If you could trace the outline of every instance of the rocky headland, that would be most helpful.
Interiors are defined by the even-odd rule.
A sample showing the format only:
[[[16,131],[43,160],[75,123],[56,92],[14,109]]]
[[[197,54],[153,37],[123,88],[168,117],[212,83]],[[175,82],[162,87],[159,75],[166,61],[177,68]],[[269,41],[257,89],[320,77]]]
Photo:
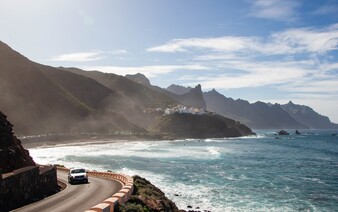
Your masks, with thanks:
[[[124,212],[131,211],[145,212],[148,211],[156,212],[165,211],[176,212],[180,211],[174,202],[167,198],[163,192],[158,188],[152,184],[146,179],[139,176],[133,176],[134,182],[134,190],[133,194],[127,203],[123,205],[118,205],[116,211]]]
[[[2,173],[6,173],[21,168],[28,166],[35,166],[35,162],[33,160],[30,156],[28,151],[25,149],[23,147],[20,140],[14,135],[12,125],[7,119],[7,118],[0,110],[0,168]]]

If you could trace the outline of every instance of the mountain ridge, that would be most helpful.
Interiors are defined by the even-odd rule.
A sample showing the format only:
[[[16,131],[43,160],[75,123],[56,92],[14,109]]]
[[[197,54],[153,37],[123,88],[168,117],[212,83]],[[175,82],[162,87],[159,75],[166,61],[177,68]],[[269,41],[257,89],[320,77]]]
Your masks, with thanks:
[[[233,98],[226,97],[214,89],[207,92],[203,92],[203,97],[206,103],[206,109],[217,113],[217,114],[237,120],[247,125],[252,128],[263,129],[281,129],[285,128],[314,129],[334,129],[338,128],[337,124],[331,122],[328,117],[319,114],[311,108],[307,106],[297,105],[293,104],[291,101],[287,104],[284,105],[267,103],[259,101],[250,104],[247,100],[238,99],[234,100]],[[169,86],[167,90],[176,93],[183,93],[191,90],[190,87],[179,86],[174,84]],[[290,105],[294,105],[292,109]]]
[[[152,131],[152,124],[164,116],[166,108],[174,108],[181,104],[170,96],[170,92],[150,85],[144,75],[138,74],[131,80],[122,76],[94,71],[89,72],[74,68],[53,67],[36,63],[18,53],[5,44],[1,43],[0,48],[0,75],[0,92],[4,95],[0,95],[0,107],[14,124],[19,135],[28,135],[73,133],[77,134],[86,133],[102,133],[108,135],[115,135],[115,133],[126,135],[160,138],[163,133],[159,131]],[[186,125],[193,125],[203,134],[208,132],[208,127],[203,124],[203,119],[199,122],[193,123],[189,120],[179,120]],[[190,95],[201,99],[202,94],[201,86],[197,86],[194,91],[192,90]],[[210,123],[217,122],[217,115],[209,114]],[[237,136],[252,134],[251,129],[247,132],[239,130]],[[199,119],[199,115],[191,113],[192,117]],[[172,131],[170,136],[176,137],[176,131]],[[185,137],[190,137],[190,132],[184,132]],[[223,132],[222,136],[234,136]],[[133,82],[140,77],[141,81]],[[233,125],[234,129],[241,125]],[[217,128],[216,132],[223,130]],[[189,97],[183,97],[183,101]]]

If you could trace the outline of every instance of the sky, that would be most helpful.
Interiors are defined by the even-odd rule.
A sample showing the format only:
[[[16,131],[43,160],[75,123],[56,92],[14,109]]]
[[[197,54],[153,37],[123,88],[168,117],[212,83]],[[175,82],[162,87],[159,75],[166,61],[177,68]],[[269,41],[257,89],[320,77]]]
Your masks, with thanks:
[[[0,0],[0,39],[33,61],[51,66],[76,67],[86,70],[97,70],[121,75],[143,73],[148,77],[153,85],[164,87],[174,84],[186,86],[195,86],[200,83],[204,92],[214,88],[225,96],[247,100],[251,102],[260,101],[285,104],[289,101],[310,106],[323,115],[328,116],[333,122],[338,123],[338,0],[121,0],[24,0]]]

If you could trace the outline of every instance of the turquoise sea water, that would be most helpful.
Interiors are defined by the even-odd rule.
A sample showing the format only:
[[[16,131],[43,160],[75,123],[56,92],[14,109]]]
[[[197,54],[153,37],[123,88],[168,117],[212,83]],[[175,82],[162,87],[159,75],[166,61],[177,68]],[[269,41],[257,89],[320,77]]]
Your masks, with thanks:
[[[146,178],[161,189],[182,209],[187,209],[188,204],[197,210],[226,211],[338,211],[338,136],[332,136],[333,131],[308,131],[300,135],[280,136],[278,140],[273,132],[259,131],[257,136],[229,139],[216,139],[164,141],[123,142],[106,144],[73,146],[59,146],[51,148],[41,148],[31,149],[30,152],[37,163],[59,163],[70,167],[79,166],[94,170],[110,170],[131,175],[137,174]]]

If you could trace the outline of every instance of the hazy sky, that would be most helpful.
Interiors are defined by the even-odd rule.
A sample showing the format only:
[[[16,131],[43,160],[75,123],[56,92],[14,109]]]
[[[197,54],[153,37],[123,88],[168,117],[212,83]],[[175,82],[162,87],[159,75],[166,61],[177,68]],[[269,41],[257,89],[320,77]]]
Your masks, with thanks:
[[[224,0],[98,0],[20,0],[0,0],[0,39],[33,61],[54,66],[71,66],[91,70],[99,70],[123,75],[140,72],[148,76],[153,84],[163,87],[173,84],[177,84],[194,86],[200,83],[205,91],[215,88],[227,97],[246,99],[252,102],[259,100],[272,102],[285,103],[291,100],[295,103],[308,105],[337,123],[338,117],[338,0]]]

